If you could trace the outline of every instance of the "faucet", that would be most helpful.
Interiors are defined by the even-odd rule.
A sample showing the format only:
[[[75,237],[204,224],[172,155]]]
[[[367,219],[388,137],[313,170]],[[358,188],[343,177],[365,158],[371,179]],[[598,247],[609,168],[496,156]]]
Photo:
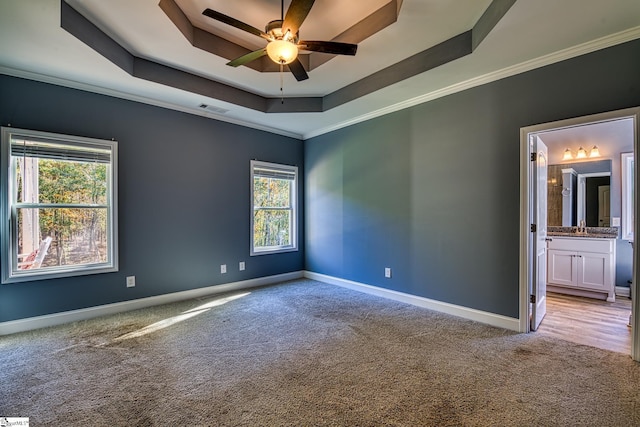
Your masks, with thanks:
[[[578,228],[577,233],[581,234],[585,234],[587,233],[585,224],[585,220],[583,218],[581,221],[580,219],[580,224]]]

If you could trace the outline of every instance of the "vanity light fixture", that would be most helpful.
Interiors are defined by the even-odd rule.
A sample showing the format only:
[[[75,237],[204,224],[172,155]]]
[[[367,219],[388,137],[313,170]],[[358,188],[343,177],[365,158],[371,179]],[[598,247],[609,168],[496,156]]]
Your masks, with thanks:
[[[566,148],[563,155],[562,160],[564,161],[576,159],[596,158],[601,156],[598,148],[595,144],[592,149],[588,152],[588,155],[586,150],[581,146],[578,150],[576,156],[574,157],[573,153],[570,148]]]
[[[576,157],[578,159],[582,159],[587,158],[587,153],[585,149],[581,146],[578,150]]]

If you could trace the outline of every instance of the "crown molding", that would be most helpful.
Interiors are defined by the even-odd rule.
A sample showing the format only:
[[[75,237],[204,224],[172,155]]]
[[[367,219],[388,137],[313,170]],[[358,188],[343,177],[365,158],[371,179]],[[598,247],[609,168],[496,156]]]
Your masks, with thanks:
[[[303,139],[301,134],[258,124],[251,122],[210,112],[199,108],[191,108],[169,102],[162,101],[152,98],[132,94],[96,85],[79,82],[63,78],[12,68],[4,66],[0,66],[0,74],[21,78],[94,93],[150,105],[163,108],[186,113],[196,115],[250,128],[297,139]],[[233,108],[238,108],[234,104]],[[208,101],[204,100],[205,105]]]
[[[462,91],[529,71],[566,60],[617,45],[640,38],[640,26],[638,26],[572,47],[527,61],[458,83],[395,104],[339,123],[303,134],[302,139],[308,139],[378,117],[405,109]]]

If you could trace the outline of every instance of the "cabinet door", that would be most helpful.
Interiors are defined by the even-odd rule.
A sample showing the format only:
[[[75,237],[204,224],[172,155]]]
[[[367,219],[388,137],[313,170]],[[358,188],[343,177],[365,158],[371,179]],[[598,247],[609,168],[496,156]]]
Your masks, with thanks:
[[[610,286],[611,264],[609,254],[580,252],[578,254],[578,286],[580,287],[598,290],[609,290]]]
[[[577,286],[577,252],[571,251],[549,249],[548,252],[548,283],[570,286]]]

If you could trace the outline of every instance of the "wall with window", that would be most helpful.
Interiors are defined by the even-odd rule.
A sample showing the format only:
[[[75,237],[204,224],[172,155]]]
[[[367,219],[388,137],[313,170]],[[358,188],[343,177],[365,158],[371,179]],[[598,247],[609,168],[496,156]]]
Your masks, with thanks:
[[[640,40],[631,42],[555,64],[458,93],[305,141],[305,197],[307,270],[516,318],[518,313],[520,186],[520,127],[640,105]],[[392,278],[384,278],[384,267],[392,267]]]
[[[6,127],[2,127],[0,158],[0,235],[2,284],[118,271],[117,220],[117,142]]]
[[[102,139],[118,140],[118,176],[119,272],[0,285],[0,322],[71,310],[300,270],[304,269],[302,205],[298,211],[298,251],[250,257],[250,228],[251,200],[250,163],[253,159],[303,168],[303,144],[298,140],[201,117],[115,98],[7,76],[0,76],[0,124],[4,126]],[[136,287],[126,288],[125,277],[136,275]],[[299,175],[298,200],[302,200],[303,177]],[[220,274],[220,264],[227,264],[227,274]],[[240,272],[237,264],[245,261],[246,270]]]

